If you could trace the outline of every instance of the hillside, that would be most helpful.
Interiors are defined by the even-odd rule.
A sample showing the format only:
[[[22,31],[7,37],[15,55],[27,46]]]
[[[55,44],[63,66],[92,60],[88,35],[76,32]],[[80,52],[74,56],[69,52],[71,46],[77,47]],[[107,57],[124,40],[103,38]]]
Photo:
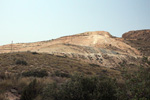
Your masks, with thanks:
[[[6,53],[0,54],[0,100],[6,100],[3,98],[7,98],[9,100],[21,100],[19,99],[24,89],[32,80],[36,78],[40,83],[38,84],[48,84],[54,82],[59,83],[59,84],[64,82],[69,79],[72,75],[77,74],[84,74],[87,76],[93,76],[91,75],[98,76],[104,76],[109,75],[107,76],[113,77],[120,78],[120,70],[108,68],[94,64],[90,64],[85,62],[74,59],[72,59],[67,57],[57,56],[49,54],[44,54],[33,52],[22,52],[20,53]]]
[[[150,51],[149,30],[143,30],[139,31],[131,31],[124,34],[122,38],[113,37],[110,33],[103,31],[88,32],[67,36],[61,37],[53,40],[30,43],[25,43],[11,44],[0,46],[0,100],[52,100],[66,100],[66,96],[70,100],[76,100],[75,98],[79,98],[78,100],[96,100],[99,98],[103,98],[107,100],[111,98],[114,100],[127,100],[134,99],[136,100],[144,97],[148,98],[150,90],[149,83],[149,76],[150,59],[149,55]],[[87,99],[87,94],[90,98]],[[82,96],[85,99],[81,99]],[[96,98],[96,99],[89,99],[91,98]],[[103,95],[96,95],[101,94]],[[75,96],[78,95],[78,97]]]
[[[118,63],[122,63],[124,61],[129,61],[133,63],[135,58],[136,60],[137,58],[136,56],[140,54],[140,52],[136,49],[125,43],[117,38],[113,37],[110,33],[103,31],[96,31],[94,32],[87,32],[69,36],[65,36],[60,38],[48,41],[37,42],[33,43],[26,43],[9,45],[5,45],[0,47],[1,51],[1,53],[16,52],[24,52],[28,51],[41,53],[45,53],[68,57],[82,60],[90,63],[94,63],[99,65],[101,66],[112,67],[116,67],[121,65]],[[12,52],[11,50],[12,47]]]
[[[150,30],[138,30],[136,31],[130,31],[126,33],[123,34],[122,37],[124,40],[124,42],[139,50],[143,56],[150,56]]]
[[[26,71],[39,70],[46,70],[50,74],[54,74],[56,70],[57,71],[60,71],[58,72],[72,74],[77,72],[79,73],[83,73],[91,75],[97,75],[104,70],[106,70],[106,68],[105,67],[94,64],[90,64],[82,61],[80,61],[76,59],[72,59],[67,57],[57,56],[49,54],[43,53],[44,54],[33,52],[23,52],[19,53],[8,53],[0,54],[0,73],[5,73],[16,74],[14,73],[20,74]],[[114,72],[110,74],[115,74],[115,69]],[[113,71],[111,68],[110,71]],[[108,71],[109,72],[109,68]]]
[[[147,58],[138,59],[134,59],[134,62],[136,62],[136,64],[124,61],[121,63],[119,63],[121,67],[111,68],[105,67],[107,66],[102,66],[85,62],[84,62],[80,60],[74,59],[67,57],[55,55],[44,53],[31,52],[27,51],[29,52],[11,53],[6,53],[0,54],[0,100],[5,100],[4,98],[8,99],[9,100],[20,100],[20,97],[22,97],[24,92],[27,87],[29,87],[27,91],[28,91],[26,95],[29,97],[30,93],[32,94],[36,93],[31,90],[34,89],[40,89],[40,94],[36,94],[36,96],[39,95],[36,100],[44,100],[40,98],[42,96],[41,92],[45,92],[42,90],[45,89],[50,84],[54,83],[59,86],[68,82],[69,82],[70,78],[72,79],[72,76],[77,75],[84,75],[84,77],[91,77],[95,80],[94,76],[95,77],[102,78],[106,85],[110,83],[109,78],[116,79],[119,85],[117,86],[119,90],[120,85],[124,85],[124,75],[125,77],[127,70],[129,73],[133,73],[138,70],[139,66],[143,66],[144,67],[149,68],[150,62]],[[34,85],[34,88],[31,88],[30,84],[33,83],[34,78],[35,79],[36,79],[38,83],[35,83],[38,85]],[[82,79],[82,77],[80,78],[79,76],[79,80],[74,80],[77,82]],[[70,86],[72,87],[67,87],[69,88],[74,89],[74,86]],[[86,86],[87,81],[86,83],[82,83],[85,84],[82,86]],[[122,98],[122,94],[120,94],[121,99]],[[80,85],[75,85],[75,87],[79,86]],[[112,82],[114,81],[110,81],[113,86]],[[143,76],[142,75],[142,79],[143,81]],[[98,82],[94,82],[94,84],[96,83]],[[72,90],[73,92],[76,90]],[[144,77],[146,80],[147,78]],[[69,84],[72,85],[74,84]],[[115,88],[110,88],[113,89]],[[56,93],[58,92],[53,92]]]

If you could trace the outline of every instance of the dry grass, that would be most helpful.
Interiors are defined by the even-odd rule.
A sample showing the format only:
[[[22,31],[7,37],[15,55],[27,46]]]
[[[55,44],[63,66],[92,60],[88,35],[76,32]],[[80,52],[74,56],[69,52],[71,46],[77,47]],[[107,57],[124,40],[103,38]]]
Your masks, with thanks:
[[[25,71],[36,70],[45,70],[50,73],[49,74],[53,73],[58,70],[62,72],[68,73],[71,74],[76,73],[74,72],[93,74],[91,75],[96,75],[98,73],[102,72],[102,70],[107,70],[107,74],[111,73],[111,71],[118,73],[118,72],[101,66],[97,67],[97,66],[94,67],[89,64],[90,63],[80,61],[75,59],[67,58],[67,57],[65,58],[52,55],[46,54],[37,54],[29,52],[23,52],[21,53],[4,54],[0,54],[0,69],[1,69],[0,73],[5,73],[7,71],[8,73],[19,74],[20,74]],[[21,60],[26,62],[27,64],[28,65],[16,64],[17,59],[18,60]]]
[[[112,78],[117,78],[119,83],[123,83],[122,75],[123,75],[125,71],[132,72],[137,70],[138,69],[137,65],[129,64],[128,66],[125,62],[122,67],[114,68],[109,68],[92,64],[86,63],[88,62],[83,62],[78,60],[65,57],[63,57],[47,54],[43,54],[28,52],[21,52],[19,53],[13,53],[9,54],[9,53],[4,54],[0,54],[0,100],[5,100],[4,96],[2,95],[4,94],[12,89],[16,89],[19,95],[20,94],[21,94],[24,88],[32,81],[36,78],[38,82],[42,84],[42,85],[46,85],[52,83],[52,82],[61,83],[65,82],[68,78],[74,74],[78,73],[79,74],[83,74],[87,76],[102,76],[106,75]],[[42,70],[46,70],[47,73],[48,71],[48,76],[42,78],[38,77],[24,77],[22,73],[25,72],[35,71],[35,70],[39,71]],[[17,63],[15,62],[19,60],[28,63],[24,65],[21,63]],[[37,97],[36,100],[41,99],[41,97]]]
[[[94,75],[99,76],[107,75],[112,77],[116,77],[120,76],[120,71],[109,68],[104,67],[100,66],[93,66],[88,63],[84,62],[78,60],[65,57],[66,58],[48,54],[43,54],[28,52],[22,52],[18,53],[10,53],[0,54],[0,96],[0,100],[4,100],[2,98],[4,97],[1,95],[12,89],[16,89],[18,92],[18,94],[21,94],[23,90],[29,83],[35,79],[35,77],[26,77],[22,76],[23,71],[24,72],[38,70],[45,70],[48,72],[48,76],[46,77],[40,78],[36,77],[37,80],[44,85],[54,82],[58,83],[62,83],[66,81],[69,77],[67,76],[70,76],[76,73],[80,73],[84,74],[88,76]],[[25,65],[16,63],[17,60],[25,61],[27,64]],[[56,72],[58,71],[60,75],[56,75]],[[41,97],[37,97],[38,100]]]

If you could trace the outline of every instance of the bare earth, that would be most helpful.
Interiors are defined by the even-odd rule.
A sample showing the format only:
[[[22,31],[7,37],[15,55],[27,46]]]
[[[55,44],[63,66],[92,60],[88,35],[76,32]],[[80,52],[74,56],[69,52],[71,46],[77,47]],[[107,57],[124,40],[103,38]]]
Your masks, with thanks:
[[[11,44],[0,46],[0,53],[19,52],[30,51],[32,52],[45,53],[69,57],[82,60],[88,62],[98,64],[102,66],[111,67],[116,67],[120,65],[118,64],[124,62],[122,61],[127,61],[130,63],[134,63],[134,60],[141,56],[141,52],[136,48],[132,47],[128,44],[126,42],[125,43],[123,38],[118,38],[114,37],[107,32],[103,31],[97,31],[93,32],[87,32],[69,36],[61,37],[57,39],[46,41],[37,42],[33,43],[23,43],[15,44],[11,45]]]

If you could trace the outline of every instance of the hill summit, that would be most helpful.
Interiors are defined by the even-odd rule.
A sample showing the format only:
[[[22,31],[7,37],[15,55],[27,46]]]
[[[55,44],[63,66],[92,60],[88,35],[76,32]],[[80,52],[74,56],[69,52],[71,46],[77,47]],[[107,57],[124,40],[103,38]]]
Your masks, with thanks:
[[[93,35],[99,35],[107,37],[112,37],[110,33],[105,31],[90,31],[92,32],[88,32],[77,34],[78,35],[88,36]]]

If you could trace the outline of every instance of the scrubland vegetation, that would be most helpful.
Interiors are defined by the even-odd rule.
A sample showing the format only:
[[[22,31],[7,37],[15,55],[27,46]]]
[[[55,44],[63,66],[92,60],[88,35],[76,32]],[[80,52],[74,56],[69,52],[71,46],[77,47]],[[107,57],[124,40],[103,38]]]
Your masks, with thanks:
[[[129,65],[129,66],[125,63],[123,63],[121,68],[107,68],[100,66],[79,61],[74,59],[58,57],[53,55],[33,53],[29,52],[27,53],[23,53],[1,54],[0,57],[0,100],[7,100],[7,95],[5,94],[9,92],[20,98],[20,100],[150,100],[150,70],[149,61],[147,57],[143,57],[141,65]]]

